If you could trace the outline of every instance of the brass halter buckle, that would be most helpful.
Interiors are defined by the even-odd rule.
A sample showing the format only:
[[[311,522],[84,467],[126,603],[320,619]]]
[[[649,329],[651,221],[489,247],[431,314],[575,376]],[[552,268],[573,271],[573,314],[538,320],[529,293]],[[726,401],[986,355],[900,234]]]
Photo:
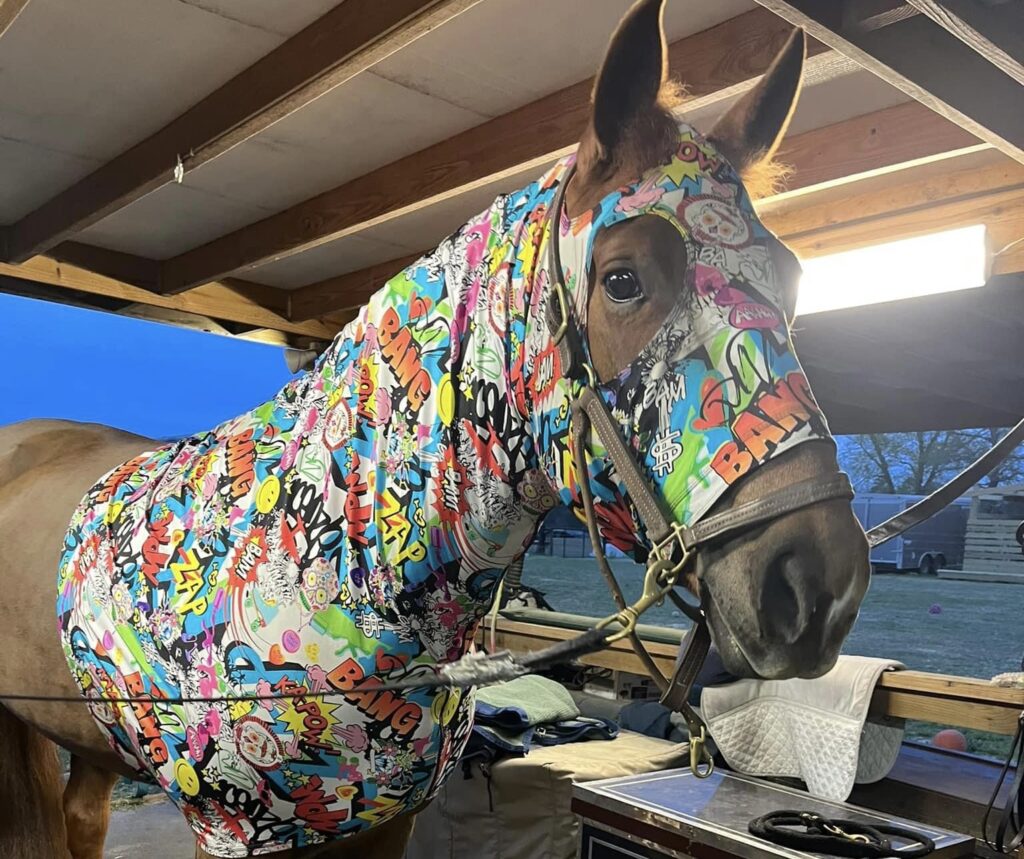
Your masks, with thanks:
[[[689,561],[690,553],[684,548],[680,559],[674,562],[670,557],[663,557],[659,550],[664,545],[665,540],[652,551],[648,561],[641,595],[634,603],[622,610],[601,620],[595,628],[602,629],[616,623],[623,627],[607,638],[608,643],[615,642],[631,635],[635,632],[639,617],[651,607],[662,602],[665,597],[677,584],[680,576]]]
[[[692,774],[699,779],[707,778],[714,773],[714,760],[707,746],[707,728],[702,724],[697,735],[691,728],[689,743],[690,767]]]
[[[560,277],[556,277],[554,284],[554,291],[559,305],[560,321],[558,327],[552,336],[553,343],[557,346],[564,337],[568,329],[569,323],[569,315],[567,298]],[[557,240],[556,236],[550,240]]]

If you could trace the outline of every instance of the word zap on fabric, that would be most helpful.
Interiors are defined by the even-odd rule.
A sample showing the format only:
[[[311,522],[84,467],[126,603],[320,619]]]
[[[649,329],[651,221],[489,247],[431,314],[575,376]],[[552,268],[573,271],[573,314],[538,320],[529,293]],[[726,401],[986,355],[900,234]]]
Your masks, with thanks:
[[[548,242],[558,240],[571,302],[584,323],[590,260],[597,231],[626,218],[653,213],[676,226],[694,261],[675,312],[631,366],[600,389],[644,470],[679,522],[693,522],[739,477],[788,447],[828,433],[792,350],[764,231],[733,171],[709,144],[684,125],[675,157],[576,219],[561,218],[557,236],[550,235],[548,210],[573,161],[567,158],[524,190],[502,198],[384,286],[311,369],[261,406],[210,431],[155,450],[114,469],[86,494],[71,523],[59,568],[58,609],[67,661],[113,747],[130,766],[159,784],[184,813],[204,850],[218,857],[242,856],[313,844],[365,830],[425,804],[448,775],[471,733],[472,695],[447,689],[373,690],[376,684],[428,675],[466,653],[504,571],[524,550],[542,517],[559,502],[579,507],[579,477],[569,452],[569,406],[581,384],[563,373],[544,316],[553,296]],[[592,444],[587,472],[605,539],[627,552],[644,546],[635,511],[600,445]],[[103,703],[102,698],[148,696],[154,703]],[[205,703],[158,703],[183,696],[215,699]]]

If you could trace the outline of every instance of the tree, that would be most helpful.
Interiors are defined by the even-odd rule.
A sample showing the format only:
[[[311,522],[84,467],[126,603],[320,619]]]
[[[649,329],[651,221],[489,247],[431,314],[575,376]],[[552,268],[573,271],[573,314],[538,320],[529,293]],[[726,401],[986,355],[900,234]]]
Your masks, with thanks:
[[[840,463],[858,490],[902,494],[929,494],[986,452],[1006,431],[995,427],[966,430],[878,434],[849,436],[839,440]],[[1024,446],[1021,446],[978,485],[990,487],[1024,482]]]

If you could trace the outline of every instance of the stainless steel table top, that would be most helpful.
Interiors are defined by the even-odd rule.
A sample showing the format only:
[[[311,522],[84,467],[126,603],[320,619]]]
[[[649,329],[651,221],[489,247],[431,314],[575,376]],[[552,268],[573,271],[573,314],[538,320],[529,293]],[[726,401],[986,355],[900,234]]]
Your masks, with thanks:
[[[975,844],[972,837],[842,803],[818,799],[796,789],[728,772],[717,771],[708,779],[697,779],[687,768],[658,773],[603,780],[574,785],[573,798],[620,815],[678,833],[689,841],[707,845],[747,859],[774,859],[780,857],[799,859],[821,855],[793,850],[759,839],[748,832],[748,824],[754,818],[782,809],[813,812],[825,817],[850,819],[869,824],[888,823],[912,828],[929,836],[936,844],[935,859],[947,859],[970,854]],[[909,846],[897,841],[896,848]]]

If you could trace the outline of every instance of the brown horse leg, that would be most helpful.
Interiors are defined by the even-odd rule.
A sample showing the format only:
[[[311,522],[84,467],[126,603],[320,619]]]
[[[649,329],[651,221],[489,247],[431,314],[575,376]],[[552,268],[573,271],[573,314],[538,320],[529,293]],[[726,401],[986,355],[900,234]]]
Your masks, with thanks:
[[[117,774],[95,766],[79,756],[73,755],[71,759],[71,772],[63,797],[63,806],[68,846],[72,859],[102,859],[103,848],[110,817],[110,797],[118,778]]]
[[[361,834],[333,842],[270,854],[275,859],[402,859],[414,826],[415,814],[405,814]],[[197,846],[196,851],[196,859],[217,859]]]
[[[65,832],[60,799],[63,786],[56,746],[41,734],[14,716],[10,711],[0,705],[0,858],[5,859],[66,859]]]

